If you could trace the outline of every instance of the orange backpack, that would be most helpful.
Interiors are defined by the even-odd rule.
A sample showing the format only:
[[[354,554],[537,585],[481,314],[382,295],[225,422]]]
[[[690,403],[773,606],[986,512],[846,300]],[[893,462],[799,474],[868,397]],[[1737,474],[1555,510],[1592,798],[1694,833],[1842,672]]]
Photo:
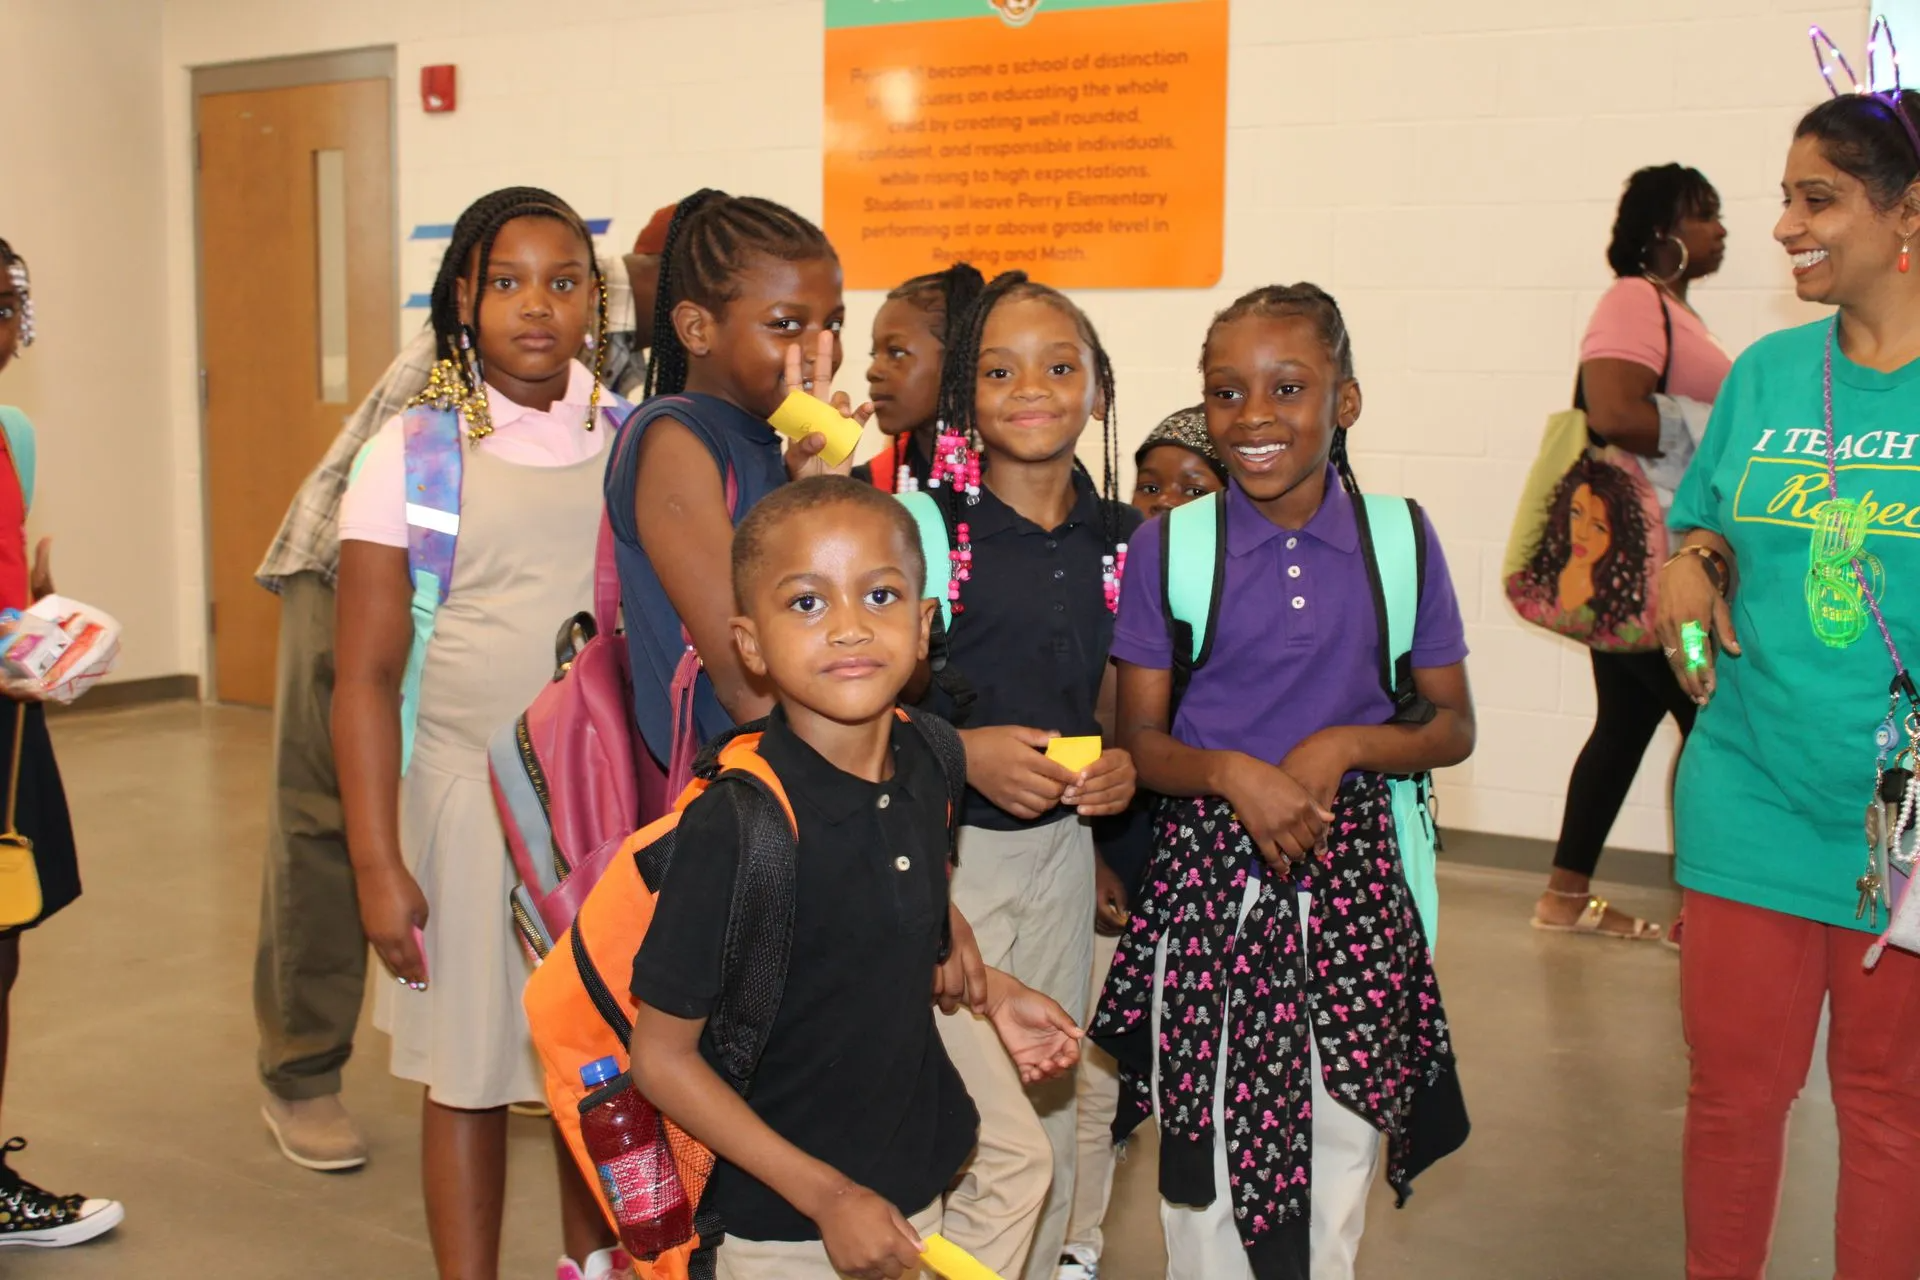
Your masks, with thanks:
[[[676,854],[674,838],[681,815],[693,800],[724,782],[743,836],[732,911],[727,924],[721,999],[708,1019],[707,1032],[718,1051],[722,1075],[736,1091],[746,1094],[783,994],[792,933],[797,829],[790,800],[758,749],[763,721],[741,727],[707,745],[694,765],[694,778],[668,814],[631,835],[585,899],[571,927],[529,977],[523,999],[555,1121],[610,1222],[613,1216],[582,1137],[582,1105],[590,1093],[604,1098],[606,1086],[591,1090],[581,1081],[580,1067],[609,1056],[627,1071],[636,1003],[626,981],[655,911],[660,887]],[[652,1260],[634,1259],[636,1276],[644,1280],[702,1280],[714,1273],[714,1253],[725,1226],[700,1203],[715,1160],[712,1151],[668,1119],[667,1138],[688,1203],[694,1207],[693,1237]],[[916,726],[934,748],[948,782],[950,855],[965,792],[965,758],[956,731],[938,717],[899,709],[900,718]]]

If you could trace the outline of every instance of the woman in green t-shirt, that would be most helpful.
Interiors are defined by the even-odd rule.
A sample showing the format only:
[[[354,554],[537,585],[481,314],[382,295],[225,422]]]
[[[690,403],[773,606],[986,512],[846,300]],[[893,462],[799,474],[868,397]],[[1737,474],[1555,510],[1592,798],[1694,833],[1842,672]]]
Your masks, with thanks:
[[[1692,1065],[1684,1153],[1688,1277],[1761,1277],[1781,1183],[1788,1109],[1806,1080],[1823,1006],[1830,1010],[1829,1067],[1841,1145],[1835,1271],[1854,1280],[1909,1280],[1920,1275],[1920,1219],[1910,1200],[1920,1181],[1920,956],[1894,950],[1868,973],[1862,961],[1887,913],[1857,915],[1868,857],[1862,826],[1882,751],[1891,759],[1907,746],[1906,699],[1894,710],[1890,751],[1878,744],[1901,649],[1920,659],[1920,271],[1909,270],[1920,221],[1920,94],[1838,96],[1801,120],[1787,161],[1777,239],[1791,258],[1798,297],[1838,309],[1833,319],[1767,336],[1736,361],[1670,516],[1682,544],[1659,578],[1659,632],[1677,677],[1702,709],[1681,763],[1675,801],[1677,876],[1686,893],[1681,1005]],[[1843,547],[1824,574],[1809,556],[1816,535]],[[1709,634],[1704,662],[1684,632],[1695,625]]]

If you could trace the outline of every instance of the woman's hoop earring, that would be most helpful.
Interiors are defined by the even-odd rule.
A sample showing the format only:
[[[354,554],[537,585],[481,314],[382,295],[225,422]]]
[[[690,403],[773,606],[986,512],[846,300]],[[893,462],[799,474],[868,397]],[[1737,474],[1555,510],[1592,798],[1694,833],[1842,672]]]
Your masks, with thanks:
[[[1690,263],[1690,254],[1683,240],[1664,233],[1658,233],[1655,239],[1654,245],[1649,246],[1649,251],[1663,242],[1673,244],[1678,248],[1680,255],[1679,263],[1673,272],[1665,276],[1655,275],[1650,269],[1647,262],[1648,254],[1643,254],[1640,265],[1643,273],[1647,278],[1664,285],[1671,286],[1684,278]]]

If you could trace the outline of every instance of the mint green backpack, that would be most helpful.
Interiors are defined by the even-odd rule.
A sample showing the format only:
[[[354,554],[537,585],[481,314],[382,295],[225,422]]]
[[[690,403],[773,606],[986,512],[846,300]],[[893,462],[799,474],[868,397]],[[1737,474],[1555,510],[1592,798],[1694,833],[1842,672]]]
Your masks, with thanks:
[[[12,457],[23,495],[25,508],[30,512],[34,501],[37,456],[35,431],[31,422],[21,410],[11,406],[0,405],[0,429],[4,429],[6,446]]]
[[[1380,682],[1396,707],[1389,723],[1424,724],[1432,719],[1436,710],[1415,688],[1412,659],[1415,624],[1426,573],[1426,541],[1420,507],[1412,499],[1368,494],[1355,500],[1355,515],[1383,646]],[[1207,662],[1220,611],[1225,572],[1226,505],[1216,493],[1170,511],[1161,524],[1162,592],[1172,643],[1173,711],[1184,694],[1194,672]],[[1399,855],[1430,946],[1436,946],[1438,918],[1436,855],[1439,842],[1434,818],[1431,774],[1389,778]]]

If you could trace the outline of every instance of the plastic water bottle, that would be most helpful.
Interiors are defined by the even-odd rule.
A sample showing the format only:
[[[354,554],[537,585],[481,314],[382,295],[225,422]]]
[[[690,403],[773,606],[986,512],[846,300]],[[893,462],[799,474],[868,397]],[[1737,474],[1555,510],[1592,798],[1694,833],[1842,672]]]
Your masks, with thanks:
[[[692,1238],[692,1211],[676,1168],[661,1113],[637,1091],[628,1079],[620,1087],[581,1115],[585,1146],[619,1230],[624,1249],[646,1261]],[[592,1092],[623,1078],[616,1058],[605,1057],[581,1068],[582,1083]]]

